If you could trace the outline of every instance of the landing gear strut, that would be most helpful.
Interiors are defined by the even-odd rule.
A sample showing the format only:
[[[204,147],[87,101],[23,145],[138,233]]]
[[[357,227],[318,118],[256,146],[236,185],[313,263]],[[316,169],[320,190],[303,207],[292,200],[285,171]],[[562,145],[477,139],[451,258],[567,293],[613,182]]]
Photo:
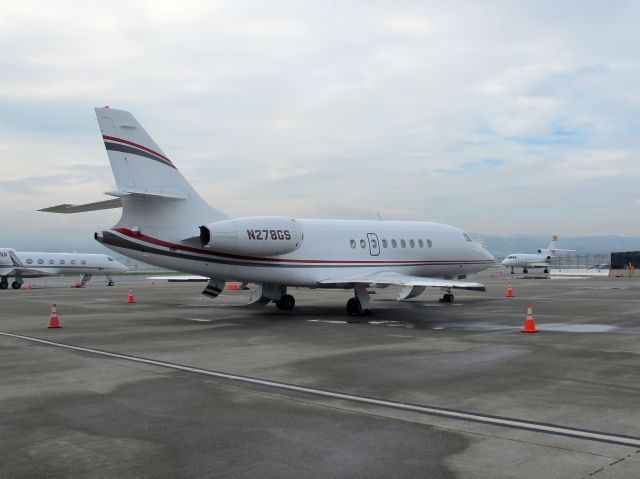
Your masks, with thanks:
[[[107,285],[110,286],[114,286],[114,282],[111,274],[107,274],[106,276],[108,281]]]
[[[362,285],[357,285],[354,287],[355,297],[349,299],[346,305],[347,313],[351,316],[368,316],[372,315],[372,311],[370,305],[369,291]]]

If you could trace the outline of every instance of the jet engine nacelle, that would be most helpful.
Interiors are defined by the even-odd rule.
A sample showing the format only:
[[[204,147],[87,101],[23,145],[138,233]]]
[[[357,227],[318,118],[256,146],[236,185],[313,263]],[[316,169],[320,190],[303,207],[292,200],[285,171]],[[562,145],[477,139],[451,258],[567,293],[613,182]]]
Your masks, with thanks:
[[[200,238],[202,246],[216,251],[246,255],[275,256],[281,255],[295,251],[301,246],[303,239],[303,233],[300,223],[293,218],[283,217],[248,217],[221,221],[207,225],[200,226]]]

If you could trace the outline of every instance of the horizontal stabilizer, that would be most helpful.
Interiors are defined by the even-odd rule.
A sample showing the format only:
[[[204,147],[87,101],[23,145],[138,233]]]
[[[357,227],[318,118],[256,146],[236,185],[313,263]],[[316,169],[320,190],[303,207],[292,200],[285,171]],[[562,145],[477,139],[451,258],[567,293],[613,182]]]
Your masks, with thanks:
[[[59,213],[67,214],[101,210],[116,208],[118,208],[122,206],[121,200],[119,199],[114,199],[78,205],[70,204],[62,204],[37,210],[42,212]]]
[[[187,199],[188,197],[183,193],[176,189],[166,188],[155,190],[138,190],[130,188],[124,188],[113,191],[109,191],[104,194],[120,198],[127,196],[133,196],[153,198],[182,199]]]

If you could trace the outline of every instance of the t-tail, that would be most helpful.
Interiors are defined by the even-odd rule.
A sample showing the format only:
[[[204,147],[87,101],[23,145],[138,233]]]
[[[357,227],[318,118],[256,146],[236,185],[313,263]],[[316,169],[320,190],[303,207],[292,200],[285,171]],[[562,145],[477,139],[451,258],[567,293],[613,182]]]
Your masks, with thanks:
[[[198,194],[177,169],[175,165],[131,114],[126,111],[105,107],[95,109],[100,128],[117,186],[117,190],[106,193],[121,199],[122,207],[122,216],[116,227],[160,233],[165,237],[181,238],[192,235],[196,226],[229,218],[224,214],[212,207]]]

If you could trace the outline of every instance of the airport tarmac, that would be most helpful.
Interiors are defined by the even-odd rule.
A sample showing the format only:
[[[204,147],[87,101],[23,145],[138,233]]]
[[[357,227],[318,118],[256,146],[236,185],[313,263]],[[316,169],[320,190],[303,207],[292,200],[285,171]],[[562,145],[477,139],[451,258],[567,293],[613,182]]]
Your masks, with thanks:
[[[398,289],[377,289],[373,299],[374,314],[366,324],[347,324],[345,306],[349,291],[290,289],[297,302],[294,312],[280,312],[272,305],[256,308],[244,306],[250,292],[226,292],[214,301],[199,294],[205,284],[152,282],[140,276],[116,276],[116,286],[108,287],[96,277],[85,289],[70,288],[71,278],[34,279],[34,289],[0,291],[0,445],[3,477],[281,477],[640,478],[640,278],[512,279],[516,298],[506,298],[507,277],[483,277],[488,293],[456,292],[455,304],[438,303],[435,291],[403,303],[394,302]],[[533,305],[538,334],[521,334],[529,302]],[[62,329],[47,329],[51,304],[56,302]],[[129,287],[134,287],[136,304],[126,304]]]

